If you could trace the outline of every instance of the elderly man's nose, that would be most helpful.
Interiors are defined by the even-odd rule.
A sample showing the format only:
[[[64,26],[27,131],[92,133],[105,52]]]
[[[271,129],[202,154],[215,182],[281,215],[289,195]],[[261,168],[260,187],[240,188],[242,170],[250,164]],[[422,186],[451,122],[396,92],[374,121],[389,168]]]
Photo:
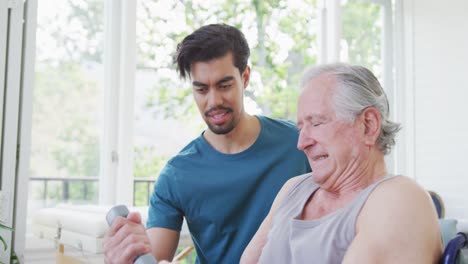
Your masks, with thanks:
[[[310,136],[310,131],[308,131],[307,127],[303,127],[299,133],[299,136],[298,141],[297,148],[302,151],[309,146],[313,145],[315,144],[315,140],[313,138],[311,134]]]

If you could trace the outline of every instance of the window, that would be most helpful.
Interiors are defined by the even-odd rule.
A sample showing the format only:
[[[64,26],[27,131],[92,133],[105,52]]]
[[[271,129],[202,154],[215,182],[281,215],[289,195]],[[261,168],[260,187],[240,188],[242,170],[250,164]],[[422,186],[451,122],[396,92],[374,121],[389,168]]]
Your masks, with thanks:
[[[102,131],[102,79],[103,65],[102,61],[103,47],[103,18],[104,2],[99,0],[87,1],[57,1],[41,0],[38,5],[36,48],[35,87],[33,97],[33,111],[31,148],[29,209],[34,210],[38,208],[53,206],[63,202],[75,204],[98,203],[98,180],[100,165],[100,139]]]
[[[393,7],[391,1],[369,0],[341,0],[341,15],[342,33],[340,43],[341,50],[340,55],[342,61],[365,66],[371,70],[376,75],[387,94],[391,107],[392,118],[396,121],[396,106],[394,98],[394,66],[393,59],[394,55],[393,44],[394,40],[393,35]]]
[[[342,1],[342,24],[343,32],[340,43],[341,45],[341,59],[350,63],[365,66],[375,73],[380,80],[383,73],[383,60],[382,56],[383,52],[383,6],[369,1],[350,0],[348,1]]]
[[[146,205],[154,181],[167,160],[204,129],[204,125],[193,102],[189,85],[178,78],[172,60],[176,45],[185,35],[204,24],[222,22],[238,26],[245,34],[252,51],[250,63],[252,70],[250,86],[246,91],[246,106],[249,113],[294,120],[296,116],[296,103],[299,92],[298,81],[304,67],[318,63],[326,47],[338,42],[337,60],[367,65],[383,79],[392,67],[391,61],[387,60],[386,51],[389,6],[371,1],[335,1],[293,0],[276,2],[219,0],[205,1],[138,0],[134,9],[123,6],[136,4],[102,0],[84,1],[70,0],[48,5],[45,1],[39,1],[37,39],[36,84],[34,99],[30,207],[52,206],[59,202],[82,203],[115,203],[118,196],[133,197],[133,205]],[[321,16],[325,3],[336,3],[328,8],[328,20],[334,23],[324,23]],[[328,39],[324,46],[320,41],[321,35],[333,31],[341,32]],[[130,179],[133,183],[133,194],[120,194]],[[133,160],[127,170],[117,170],[117,163],[122,168],[129,157]],[[131,106],[131,117],[124,114],[125,106]],[[134,39],[131,31],[132,25],[137,25]],[[132,122],[131,131],[121,131]],[[130,85],[124,81],[135,79]],[[131,97],[123,93],[130,90]],[[128,149],[133,155],[125,155]]]

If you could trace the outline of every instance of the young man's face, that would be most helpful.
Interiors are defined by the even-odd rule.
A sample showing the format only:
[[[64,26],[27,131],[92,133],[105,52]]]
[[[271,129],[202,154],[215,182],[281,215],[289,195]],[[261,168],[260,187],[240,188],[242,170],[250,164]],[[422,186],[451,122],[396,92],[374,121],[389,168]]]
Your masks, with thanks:
[[[248,66],[242,74],[234,65],[232,54],[228,53],[222,57],[205,62],[196,62],[191,65],[191,74],[194,99],[203,118],[211,131],[216,134],[227,134],[233,130],[239,122],[244,111],[243,98],[243,93],[248,84],[250,71]]]

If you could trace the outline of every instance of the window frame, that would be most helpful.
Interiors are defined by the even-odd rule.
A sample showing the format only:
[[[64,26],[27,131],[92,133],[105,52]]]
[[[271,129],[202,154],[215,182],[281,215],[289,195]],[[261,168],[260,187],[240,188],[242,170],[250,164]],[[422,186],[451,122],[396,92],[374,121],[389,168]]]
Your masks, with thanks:
[[[396,166],[399,172],[412,178],[417,180],[415,165],[415,117],[414,64],[415,60],[414,55],[414,24],[412,16],[414,15],[414,4],[413,0],[395,0],[395,39],[394,43],[395,51],[395,101],[400,103],[392,105],[396,111],[396,119],[400,121],[404,129],[400,131],[396,146]]]
[[[132,205],[133,201],[133,129],[134,97],[136,65],[136,1],[104,0],[105,9],[104,18],[104,92],[103,101],[104,124],[101,139],[101,151],[99,183],[99,204],[123,204]]]

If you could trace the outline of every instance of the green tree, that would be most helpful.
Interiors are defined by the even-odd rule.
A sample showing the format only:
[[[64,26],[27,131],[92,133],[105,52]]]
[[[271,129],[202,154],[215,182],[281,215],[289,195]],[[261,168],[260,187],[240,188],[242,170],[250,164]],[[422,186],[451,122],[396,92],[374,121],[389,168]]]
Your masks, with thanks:
[[[158,25],[165,29],[170,28],[169,21],[163,20],[165,14],[151,11],[156,3],[152,1],[141,1],[143,15],[138,17],[139,23],[154,36],[150,42],[146,39],[140,39],[141,46],[146,48],[139,49],[139,57],[151,60],[158,58],[166,63],[158,65],[142,60],[144,64],[157,71],[161,68],[174,69],[170,55],[165,60],[163,55],[157,56],[158,47],[163,41],[167,51],[174,52],[177,43],[186,35],[201,26],[210,23],[227,23],[238,27],[249,37],[252,53],[251,59],[252,69],[260,78],[251,82],[251,89],[246,89],[246,96],[256,103],[263,113],[274,117],[295,119],[296,107],[296,102],[298,95],[298,77],[304,65],[316,62],[316,35],[317,29],[309,24],[317,25],[315,8],[316,4],[315,0],[303,1],[303,6],[290,5],[287,1],[272,0],[266,1],[238,1],[230,0],[220,1],[215,5],[209,5],[202,1],[194,1],[186,0],[172,6],[172,11],[184,9],[186,28],[178,31],[162,30],[158,31],[149,29]],[[182,86],[175,79],[165,79],[155,84],[153,96],[149,97],[147,107],[154,107],[157,113],[164,116],[174,116],[174,110],[177,105],[179,110],[176,118],[183,117],[187,118],[198,113],[191,98],[191,91],[187,85]]]
[[[378,4],[362,0],[350,0],[342,7],[342,13],[343,37],[348,46],[348,59],[350,63],[366,66],[374,71],[378,77],[381,75],[382,59],[381,61],[383,25],[382,16],[382,6]]]
[[[44,65],[36,69],[36,84],[34,100],[33,125],[34,136],[33,137],[31,167],[32,174],[39,176],[43,174],[56,176],[99,176],[99,137],[97,113],[101,96],[99,90],[98,84],[91,80],[87,79],[86,74],[80,65],[72,62],[68,63],[62,62],[59,67]],[[71,199],[80,198],[81,187],[73,183],[70,187]],[[50,186],[48,193],[50,199],[61,199],[61,191]],[[86,198],[96,200],[97,196],[95,187],[87,186],[91,189]]]
[[[160,1],[146,0],[137,2],[137,70],[153,73],[154,85],[148,92],[145,107],[154,113],[155,118],[175,119],[182,120],[188,125],[204,127],[204,124],[195,124],[195,116],[199,114],[192,98],[190,83],[179,80],[172,57],[178,43],[188,34],[200,26],[212,23],[225,23],[236,26],[244,32],[251,47],[251,57],[252,75],[250,86],[246,91],[246,98],[255,103],[262,113],[274,117],[295,119],[299,77],[304,65],[315,63],[317,55],[316,35],[317,29],[316,0],[304,0],[301,5],[292,5],[287,1],[272,0],[266,1],[242,1],[228,0],[218,1],[215,5],[202,1]],[[155,148],[135,148],[135,165],[134,169],[136,177],[153,177],[158,174],[164,163],[165,157],[159,157]],[[147,186],[143,184],[135,184],[135,205],[146,204]],[[167,12],[153,12],[161,9],[163,5]]]
[[[149,146],[142,147],[135,147],[134,156],[135,163],[134,170],[134,174],[135,178],[146,178],[146,180],[153,178],[154,179],[159,173],[159,172],[167,162],[168,158],[160,155],[155,147]],[[150,195],[153,188],[153,183],[141,182],[135,182],[134,203],[135,206],[143,206],[148,204],[149,195]]]

